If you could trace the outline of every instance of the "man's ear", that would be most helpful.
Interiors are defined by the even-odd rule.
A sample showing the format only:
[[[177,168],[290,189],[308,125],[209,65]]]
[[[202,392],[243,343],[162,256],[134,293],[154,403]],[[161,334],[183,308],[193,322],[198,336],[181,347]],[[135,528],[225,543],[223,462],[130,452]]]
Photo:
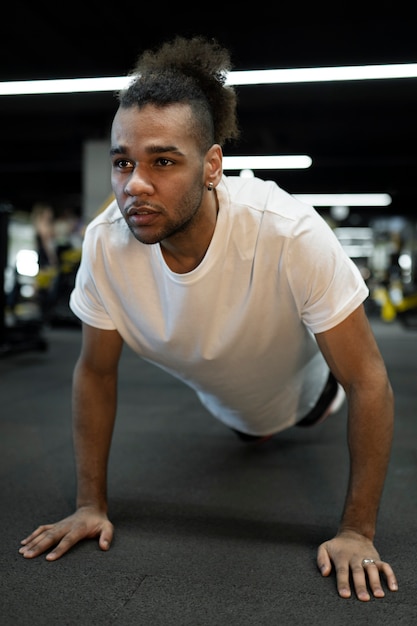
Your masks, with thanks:
[[[213,144],[207,152],[205,162],[206,160],[206,170],[205,175],[206,187],[211,183],[213,187],[216,187],[219,183],[222,177],[223,171],[223,167],[222,163],[223,159],[223,154],[221,146],[218,144]]]

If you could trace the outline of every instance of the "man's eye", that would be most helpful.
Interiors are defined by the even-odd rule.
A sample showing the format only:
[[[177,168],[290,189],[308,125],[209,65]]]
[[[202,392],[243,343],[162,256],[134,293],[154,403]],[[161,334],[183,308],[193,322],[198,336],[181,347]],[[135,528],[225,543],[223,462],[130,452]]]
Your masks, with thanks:
[[[171,160],[167,158],[162,157],[158,159],[157,163],[162,166],[167,166],[172,164],[172,162]]]
[[[114,164],[115,167],[119,169],[122,169],[131,168],[132,166],[131,162],[125,159],[118,159]]]

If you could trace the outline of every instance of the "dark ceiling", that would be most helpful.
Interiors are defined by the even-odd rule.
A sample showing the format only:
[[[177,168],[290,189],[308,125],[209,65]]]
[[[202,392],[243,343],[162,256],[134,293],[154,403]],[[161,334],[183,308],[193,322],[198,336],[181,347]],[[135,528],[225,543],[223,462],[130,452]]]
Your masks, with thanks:
[[[199,5],[194,10],[175,3],[157,3],[153,6],[129,3],[73,2],[65,4],[16,0],[9,4],[0,42],[2,81],[12,80],[126,75],[140,52],[178,34],[186,36],[200,34],[214,37],[231,50],[234,69],[252,69],[417,62],[417,40],[413,14],[397,14],[393,2],[372,3],[374,12],[365,10],[366,3],[346,4],[336,12],[333,6],[321,3],[306,9],[297,3],[284,7],[274,3],[256,13],[252,6],[249,16],[241,3],[224,10],[216,5]],[[392,206],[382,211],[397,215],[416,216],[417,130],[417,79],[399,79],[349,82],[292,84],[274,86],[238,87],[241,141],[228,149],[227,154],[309,154],[314,165],[307,170],[257,173],[263,177],[273,178],[291,193],[324,192],[389,192],[393,198]],[[82,145],[87,140],[107,137],[117,101],[112,93],[41,96],[0,96],[0,112],[2,120],[1,183],[0,200],[27,211],[37,200],[51,201],[58,208],[70,205],[82,211]]]

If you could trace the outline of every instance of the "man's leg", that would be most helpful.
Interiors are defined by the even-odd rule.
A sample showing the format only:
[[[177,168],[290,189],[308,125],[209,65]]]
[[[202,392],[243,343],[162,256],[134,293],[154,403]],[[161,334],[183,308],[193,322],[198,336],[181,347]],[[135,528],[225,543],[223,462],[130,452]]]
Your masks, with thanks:
[[[345,393],[342,387],[337,381],[333,374],[330,372],[324,389],[313,409],[300,421],[295,425],[301,427],[310,427],[318,424],[322,422],[330,415],[338,411],[341,407],[345,399]],[[272,438],[274,434],[262,436],[251,435],[232,429],[235,434],[243,441],[247,443],[253,443],[260,444]]]
[[[330,415],[338,411],[341,407],[345,399],[345,392],[332,373],[330,372],[326,385],[314,408],[301,420],[295,425],[301,427],[308,427],[313,426],[322,422]]]

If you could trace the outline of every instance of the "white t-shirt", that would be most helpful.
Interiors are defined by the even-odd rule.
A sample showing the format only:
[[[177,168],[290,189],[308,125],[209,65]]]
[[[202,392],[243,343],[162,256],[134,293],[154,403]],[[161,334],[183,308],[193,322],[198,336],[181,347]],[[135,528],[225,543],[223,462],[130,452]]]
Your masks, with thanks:
[[[170,270],[164,261],[159,244],[148,245],[138,242],[131,233],[114,201],[88,225],[84,239],[81,264],[70,300],[71,310],[85,323],[101,329],[117,329],[127,344],[142,357],[166,370],[193,388],[208,411],[228,426],[250,434],[269,434],[292,426],[313,408],[325,385],[329,371],[313,335],[338,325],[366,299],[368,289],[357,267],[344,251],[328,225],[313,208],[298,201],[271,181],[250,178],[224,177],[218,187],[219,213],[214,235],[206,254],[199,266],[189,273],[177,274]]]

